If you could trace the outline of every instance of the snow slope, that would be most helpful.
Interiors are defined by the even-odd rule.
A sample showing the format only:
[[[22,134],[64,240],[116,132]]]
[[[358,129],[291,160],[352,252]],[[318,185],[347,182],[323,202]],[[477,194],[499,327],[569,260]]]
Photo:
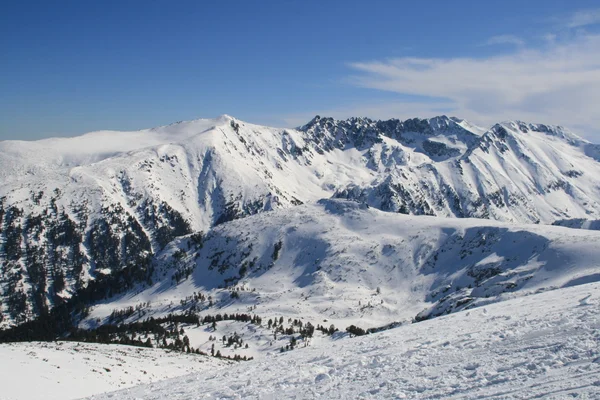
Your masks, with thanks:
[[[96,400],[113,399],[224,399],[274,399],[293,398],[297,399],[398,398],[424,399],[445,398],[477,399],[483,398],[522,399],[542,398],[549,399],[577,398],[600,399],[600,284],[594,283],[515,299],[366,336],[345,339],[230,367],[123,390],[91,397]]]
[[[573,219],[568,219],[566,220],[558,220],[553,223],[553,225],[560,226],[577,229],[600,230],[600,220]]]
[[[557,219],[572,218],[590,218],[598,214],[598,164],[597,147],[560,127],[531,124],[516,121],[497,124],[480,136],[455,133],[458,128],[437,133],[426,129],[417,134],[391,131],[391,137],[409,149],[410,162],[398,163],[369,183],[361,185],[357,182],[335,192],[336,197],[355,199],[387,211],[455,217],[469,217],[486,218],[510,222],[551,223]],[[374,164],[378,163],[381,156],[375,153]]]
[[[190,311],[201,316],[221,314],[250,313],[263,317],[262,326],[235,322],[219,323],[216,333],[206,325],[184,327],[192,345],[208,353],[212,344],[208,336],[238,334],[251,348],[234,351],[217,346],[223,352],[258,357],[277,352],[291,340],[289,335],[279,335],[274,341],[273,330],[265,326],[269,318],[294,319],[328,327],[332,324],[342,331],[351,324],[364,328],[375,328],[395,322],[408,323],[415,318],[424,319],[543,291],[600,281],[599,248],[600,232],[539,225],[518,225],[478,219],[458,219],[390,214],[349,201],[329,199],[288,209],[264,213],[223,224],[210,231],[200,241],[193,235],[176,240],[157,256],[153,285],[140,287],[95,306],[80,326],[86,328],[109,322],[112,311],[148,303],[140,313],[133,313],[123,321],[128,322]],[[202,293],[212,301],[187,301],[197,293]]]
[[[0,345],[0,383],[1,389],[0,398],[4,400],[39,399],[72,399],[157,381],[197,372],[202,372],[229,365],[232,363],[203,356],[188,355],[177,352],[119,345],[108,345],[68,342],[32,342],[4,344]]]

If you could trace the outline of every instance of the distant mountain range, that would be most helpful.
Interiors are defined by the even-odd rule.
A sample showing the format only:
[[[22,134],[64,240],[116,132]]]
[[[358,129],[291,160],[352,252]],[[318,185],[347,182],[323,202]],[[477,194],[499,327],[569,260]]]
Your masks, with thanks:
[[[530,257],[541,257],[554,239],[574,236],[592,244],[598,235],[592,231],[558,235],[562,228],[528,226],[522,224],[568,224],[556,221],[577,219],[576,227],[586,227],[585,220],[600,219],[600,148],[561,127],[517,122],[498,123],[486,131],[464,120],[443,116],[427,119],[377,121],[362,117],[339,121],[318,116],[298,129],[283,129],[252,125],[226,115],[210,120],[197,120],[134,132],[99,131],[72,138],[0,142],[0,327],[23,323],[59,305],[79,303],[85,307],[123,292],[161,286],[163,291],[216,267],[223,279],[194,279],[194,288],[213,290],[268,275],[259,271],[282,264],[276,252],[286,256],[286,266],[312,265],[309,269],[284,271],[297,279],[293,284],[328,297],[328,280],[345,279],[369,292],[380,286],[398,291],[397,303],[419,281],[419,301],[411,300],[411,309],[424,318],[464,307],[479,298],[525,288],[535,271]],[[359,203],[358,215],[368,229],[367,217],[380,219],[389,214],[368,212],[366,206],[393,213],[454,218],[475,218],[495,221],[458,222],[391,216],[399,224],[425,224],[407,236],[392,230],[394,238],[419,244],[419,251],[381,240],[370,250],[336,270],[333,260],[346,260],[353,251],[353,239],[326,235],[311,243],[309,228],[300,242],[316,246],[317,257],[308,261],[298,258],[304,250],[291,242],[294,230],[307,224],[316,232],[329,227],[320,225],[322,210]],[[531,256],[498,254],[491,243],[532,242]],[[439,260],[458,249],[468,252],[447,260],[453,272],[430,281],[418,278],[430,268],[439,272]],[[373,322],[395,319],[392,307],[382,314],[373,310]],[[565,284],[581,277],[571,271],[557,280]],[[524,234],[516,234],[496,221],[517,224]],[[385,281],[395,266],[403,275]],[[241,223],[231,221],[262,213],[266,214]],[[469,259],[476,250],[492,258]],[[256,247],[238,236],[247,231]],[[584,254],[594,254],[595,246],[586,244]],[[357,243],[369,240],[353,230]],[[576,248],[569,248],[566,258],[575,257]],[[457,294],[443,295],[445,287]],[[402,278],[413,282],[402,287]],[[182,252],[173,260],[180,243]],[[403,255],[392,257],[401,247]],[[289,245],[299,253],[288,253]]]

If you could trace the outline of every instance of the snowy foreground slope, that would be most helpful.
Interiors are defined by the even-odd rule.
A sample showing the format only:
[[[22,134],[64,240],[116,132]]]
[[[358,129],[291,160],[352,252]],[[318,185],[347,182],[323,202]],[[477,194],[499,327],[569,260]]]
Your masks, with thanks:
[[[186,355],[178,352],[127,346],[68,342],[32,342],[4,344],[0,345],[0,399],[5,400],[37,399],[56,400],[72,399],[156,381],[196,372],[200,373],[229,365],[232,363],[203,356]]]
[[[92,397],[96,400],[121,399],[260,399],[307,398],[347,399],[351,398],[464,399],[492,398],[511,399],[554,399],[573,398],[600,399],[600,284],[592,283],[519,298],[366,336],[340,340],[328,346],[317,346],[220,369],[197,373],[174,379]]]

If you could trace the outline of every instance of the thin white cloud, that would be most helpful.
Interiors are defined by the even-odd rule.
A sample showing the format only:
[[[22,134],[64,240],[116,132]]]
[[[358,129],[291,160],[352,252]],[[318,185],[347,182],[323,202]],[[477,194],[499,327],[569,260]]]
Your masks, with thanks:
[[[358,72],[349,79],[356,86],[413,95],[447,99],[445,106],[456,111],[455,115],[484,124],[510,119],[520,119],[536,122],[565,125],[588,137],[600,133],[600,114],[597,109],[600,102],[600,35],[584,35],[567,42],[551,44],[542,49],[518,48],[511,54],[481,58],[399,58],[389,60],[353,63],[349,66]],[[436,107],[434,102],[429,107]]]
[[[587,10],[580,10],[574,13],[567,17],[564,21],[564,26],[571,28],[578,28],[591,25],[600,24],[600,9],[589,9]]]
[[[541,36],[541,37],[547,44],[552,45],[556,44],[556,43],[558,36],[557,34],[553,33],[547,33]]]
[[[494,36],[488,39],[483,45],[502,45],[506,44],[518,46],[525,46],[525,41],[517,36],[508,34],[500,35]]]

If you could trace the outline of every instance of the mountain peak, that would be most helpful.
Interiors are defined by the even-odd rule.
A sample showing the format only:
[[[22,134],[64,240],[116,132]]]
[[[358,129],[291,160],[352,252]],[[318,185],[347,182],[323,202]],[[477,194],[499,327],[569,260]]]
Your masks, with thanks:
[[[307,131],[314,127],[318,125],[321,125],[327,123],[332,123],[337,122],[331,117],[323,117],[319,115],[316,115],[315,117],[311,119],[308,123],[297,128],[298,130],[303,131]]]
[[[510,133],[517,135],[529,134],[536,133],[561,139],[572,145],[577,146],[590,143],[588,141],[573,133],[569,130],[559,125],[550,125],[524,122],[520,120],[510,120],[498,123],[492,126],[489,131],[504,136]]]
[[[227,114],[222,114],[218,116],[218,117],[214,119],[219,122],[229,122],[233,120],[235,120],[235,118]]]

